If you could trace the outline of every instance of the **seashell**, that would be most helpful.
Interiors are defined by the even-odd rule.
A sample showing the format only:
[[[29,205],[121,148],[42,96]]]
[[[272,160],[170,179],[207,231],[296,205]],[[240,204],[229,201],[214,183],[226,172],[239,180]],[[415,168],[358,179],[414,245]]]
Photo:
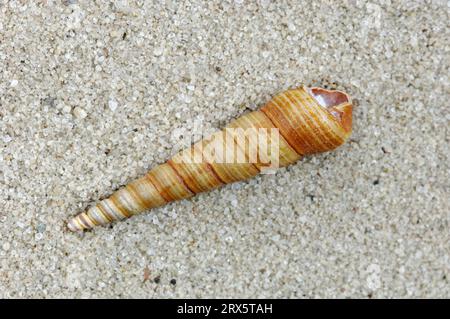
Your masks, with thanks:
[[[73,231],[85,230],[129,217],[155,207],[160,206],[172,201],[190,197],[198,193],[210,190],[225,184],[243,180],[254,176],[268,169],[286,166],[295,162],[303,156],[332,150],[343,144],[351,134],[352,126],[352,100],[345,92],[313,87],[314,88],[299,87],[278,94],[260,109],[246,114],[231,122],[224,130],[217,132],[175,155],[165,163],[155,167],[144,176],[130,183],[93,207],[71,219],[68,223],[68,228]]]

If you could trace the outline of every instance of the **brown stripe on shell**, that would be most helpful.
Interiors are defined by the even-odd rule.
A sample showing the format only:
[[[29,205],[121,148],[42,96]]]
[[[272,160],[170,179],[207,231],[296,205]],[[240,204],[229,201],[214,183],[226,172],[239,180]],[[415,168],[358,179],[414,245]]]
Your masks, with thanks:
[[[116,210],[117,211],[126,218],[128,218],[132,216],[132,215],[124,206],[120,200],[117,195],[117,192],[110,197],[111,203],[115,206]]]
[[[170,158],[167,162],[167,163],[173,170],[175,174],[183,185],[193,194],[196,194],[196,192],[192,189],[191,188],[180,173],[178,171],[174,165],[171,159]]]
[[[214,170],[213,166],[209,163],[206,163],[207,166],[210,170],[213,175],[214,173],[214,175],[217,179],[218,180],[223,184],[226,184],[226,182],[222,180],[215,170]]]
[[[160,193],[163,197],[170,201],[186,198],[192,196],[193,194],[180,179],[180,178],[169,164],[164,163],[149,172],[148,175],[151,180]]]
[[[167,162],[179,173],[179,174],[188,188],[194,193],[198,193],[212,189],[223,184],[210,167],[208,163],[203,162],[199,163],[194,162],[194,159],[195,151],[198,156],[202,155],[195,146],[185,151],[180,152]]]
[[[285,134],[283,131],[278,128],[280,136],[283,138],[287,145],[287,149],[292,150],[292,151],[297,157],[297,159],[301,158],[303,155],[297,151],[296,151],[294,147],[288,140],[284,134]],[[273,124],[273,126],[277,128],[272,120],[266,113],[261,110],[260,111],[262,115],[264,115],[265,118]]]
[[[160,206],[168,202],[159,192],[148,176],[148,174],[130,183],[137,193],[141,200],[147,208],[146,209]]]
[[[167,203],[173,200],[171,198],[167,193],[167,192],[163,190],[161,186],[159,186],[159,184],[149,172],[146,176],[147,178],[150,182],[155,188],[161,196],[162,197],[163,197],[166,203]]]
[[[282,111],[283,106],[284,102],[282,101],[278,101],[279,97],[275,96],[266,106],[262,107],[261,110],[275,125],[277,127],[288,142],[295,150],[298,154],[304,155],[310,153],[312,149],[309,143],[305,141],[301,135],[299,135],[295,128],[291,125],[290,121],[286,118]],[[279,103],[283,103],[281,106]]]
[[[150,208],[150,207],[148,204],[147,206],[145,202],[141,197],[136,190],[133,185],[133,183],[129,183],[125,188],[126,190],[130,195],[130,197],[134,199],[138,206],[142,208],[142,210],[144,210]]]
[[[115,220],[117,220],[111,216],[106,212],[101,204],[101,203],[97,204],[96,206],[100,212],[105,218],[111,222]]]

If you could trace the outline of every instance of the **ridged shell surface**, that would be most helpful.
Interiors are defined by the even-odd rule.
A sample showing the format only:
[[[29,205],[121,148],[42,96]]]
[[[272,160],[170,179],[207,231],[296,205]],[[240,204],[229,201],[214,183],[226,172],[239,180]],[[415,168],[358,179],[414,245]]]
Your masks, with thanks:
[[[348,95],[340,91],[301,87],[283,92],[275,96],[259,110],[248,113],[234,120],[224,129],[180,152],[164,163],[155,167],[144,176],[132,182],[106,199],[70,220],[68,226],[71,231],[82,230],[120,220],[175,200],[191,197],[197,193],[207,191],[225,184],[250,178],[260,173],[267,165],[267,159],[274,155],[271,146],[276,145],[278,167],[286,166],[295,162],[305,155],[333,150],[344,143],[351,133],[352,117],[352,102]],[[207,152],[218,141],[224,141],[221,146],[225,151],[229,151],[237,158],[245,159],[242,161],[216,161]],[[268,147],[261,147],[260,142],[250,143],[251,135],[244,135],[244,129],[264,129],[279,132],[275,139],[273,135],[268,135],[264,142]],[[235,134],[230,142],[227,129],[232,129]],[[252,154],[257,154],[256,161],[248,161]],[[192,158],[200,158],[202,161],[192,161]]]

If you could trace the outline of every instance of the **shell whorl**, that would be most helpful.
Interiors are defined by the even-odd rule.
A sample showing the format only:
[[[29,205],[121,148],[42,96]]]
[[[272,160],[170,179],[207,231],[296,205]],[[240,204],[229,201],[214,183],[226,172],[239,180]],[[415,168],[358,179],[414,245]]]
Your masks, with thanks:
[[[256,175],[267,165],[263,158],[270,156],[259,151],[259,145],[244,148],[238,141],[250,137],[237,135],[233,137],[233,143],[220,145],[225,149],[233,148],[235,156],[247,159],[252,151],[258,153],[257,161],[253,162],[248,161],[218,162],[206,156],[206,151],[217,137],[225,137],[226,129],[213,134],[212,138],[202,140],[177,154],[165,163],[155,167],[144,176],[132,182],[109,197],[68,221],[68,228],[73,231],[88,229],[126,218],[152,208],[176,200],[191,197],[197,193],[206,191],[225,184],[246,179]],[[279,166],[285,166],[293,163],[305,155],[333,150],[344,143],[351,133],[352,125],[352,102],[350,97],[342,91],[300,87],[282,92],[275,96],[259,110],[248,113],[231,122],[226,128],[259,129],[276,129],[279,134],[276,143],[278,152]],[[193,157],[197,156],[203,160],[198,162],[189,161]],[[274,144],[274,137],[268,137],[267,144]]]

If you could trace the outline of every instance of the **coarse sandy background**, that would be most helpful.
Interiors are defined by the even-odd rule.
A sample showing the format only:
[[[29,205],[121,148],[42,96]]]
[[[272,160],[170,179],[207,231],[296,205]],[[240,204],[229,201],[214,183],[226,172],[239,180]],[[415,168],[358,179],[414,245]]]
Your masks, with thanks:
[[[449,116],[449,6],[447,1],[242,1],[116,1],[0,1],[0,297],[254,297],[450,297]],[[197,123],[216,129],[235,117],[266,102],[276,92],[303,84],[334,87],[347,91],[355,98],[354,131],[351,140],[337,151],[307,158],[272,175],[266,175],[160,208],[106,228],[78,234],[67,231],[65,221],[115,189],[136,178],[174,153],[172,133],[189,134]]]

